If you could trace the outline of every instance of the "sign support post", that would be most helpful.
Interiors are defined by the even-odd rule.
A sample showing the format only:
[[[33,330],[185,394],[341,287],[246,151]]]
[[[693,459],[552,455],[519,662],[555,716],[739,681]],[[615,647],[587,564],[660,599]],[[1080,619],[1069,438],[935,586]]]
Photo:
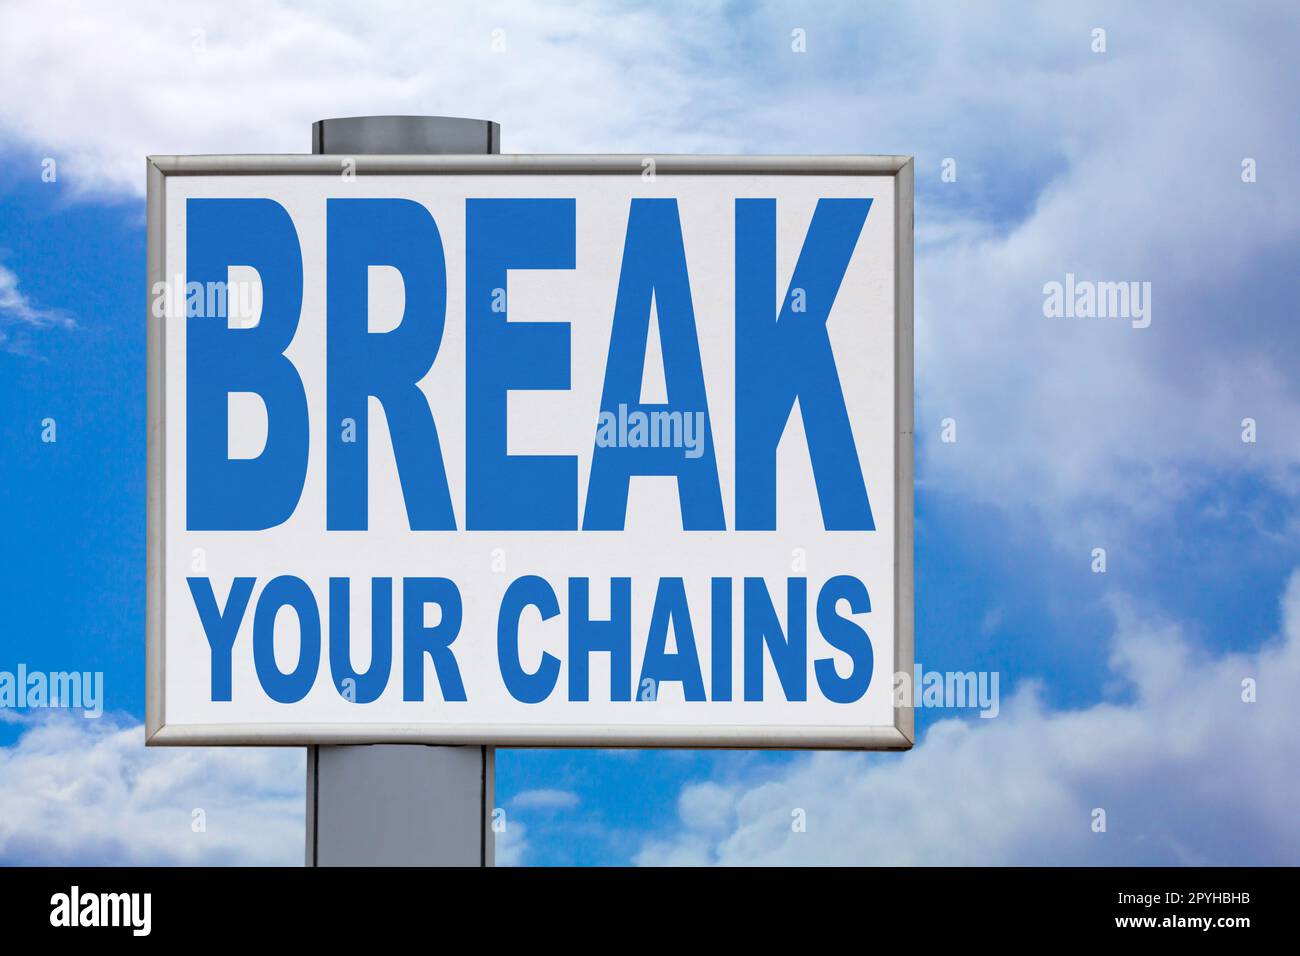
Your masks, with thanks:
[[[306,784],[306,866],[391,865],[489,866],[495,862],[491,820],[494,798],[494,749],[486,746],[436,746],[409,744],[308,746]],[[313,154],[341,156],[381,154],[495,154],[500,152],[500,126],[496,122],[451,117],[377,116],[319,120],[313,124]]]

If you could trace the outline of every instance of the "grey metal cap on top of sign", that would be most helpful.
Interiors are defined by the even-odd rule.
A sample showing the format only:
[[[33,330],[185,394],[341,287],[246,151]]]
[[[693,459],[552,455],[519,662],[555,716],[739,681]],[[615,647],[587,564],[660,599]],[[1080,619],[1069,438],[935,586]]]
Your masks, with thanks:
[[[454,117],[418,116],[363,116],[326,119],[314,122],[312,132],[314,154],[342,155],[392,154],[415,155],[496,154],[500,152],[500,124],[491,121]]]

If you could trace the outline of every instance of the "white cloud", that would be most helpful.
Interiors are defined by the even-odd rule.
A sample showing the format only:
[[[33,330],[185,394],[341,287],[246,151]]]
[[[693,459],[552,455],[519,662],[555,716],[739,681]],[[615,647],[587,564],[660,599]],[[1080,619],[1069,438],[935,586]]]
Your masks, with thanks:
[[[1300,695],[1300,577],[1295,572],[1282,599],[1283,633],[1254,653],[1208,657],[1194,649],[1178,627],[1125,601],[1114,602],[1117,621],[1110,661],[1119,696],[1080,710],[1048,710],[1033,685],[1020,690],[995,720],[945,720],[935,723],[913,751],[900,755],[813,754],[760,778],[694,784],[682,790],[676,832],[646,840],[636,859],[642,864],[1086,864],[1294,865],[1299,862],[1300,736],[1295,733],[1295,701]],[[1105,810],[1106,833],[1092,832],[1093,810]],[[1243,702],[1243,680],[1256,681],[1257,702]],[[806,832],[793,832],[792,812],[806,812]]]
[[[25,719],[26,726],[16,743],[0,749],[0,863],[32,865],[301,865],[303,858],[305,759],[303,748],[145,748],[143,726],[107,717],[96,720],[58,713]],[[205,831],[195,833],[196,810],[201,810]]]
[[[109,716],[94,720],[63,712],[28,715],[0,709],[0,723],[18,723],[23,729],[15,743],[0,748],[0,865],[303,865],[305,817],[305,753],[303,748],[145,748],[143,725]],[[554,811],[573,808],[579,801],[575,793],[540,788],[522,793],[511,801],[505,829],[494,836],[497,866],[521,866],[530,849],[527,826],[518,820],[516,810]],[[195,810],[201,810],[205,831],[194,832]]]
[[[542,810],[552,811],[576,808],[580,802],[577,794],[571,791],[556,789],[534,789],[521,792],[510,801],[510,805],[513,809],[522,810]]]
[[[507,818],[505,829],[494,834],[494,843],[495,865],[503,867],[516,867],[524,865],[524,859],[530,848],[525,825],[511,818]]]
[[[0,264],[0,321],[25,324],[38,327],[53,325],[73,325],[72,319],[54,310],[44,309],[37,306],[20,290],[17,276],[10,270]]]
[[[0,350],[21,354],[30,354],[29,330],[53,326],[74,327],[75,321],[63,312],[38,306],[20,289],[18,277],[0,263]]]
[[[594,3],[459,5],[330,2],[308,6],[276,0],[141,1],[128,7],[30,0],[0,6],[0,84],[7,92],[0,133],[58,161],[60,180],[75,189],[140,196],[144,189],[144,157],[151,153],[308,152],[311,121],[332,116],[384,113],[476,115],[502,122],[509,151],[715,151],[737,147],[735,139],[681,122],[695,97],[718,97],[717,83],[692,68],[721,31],[696,15],[692,30],[682,30],[670,11]]]

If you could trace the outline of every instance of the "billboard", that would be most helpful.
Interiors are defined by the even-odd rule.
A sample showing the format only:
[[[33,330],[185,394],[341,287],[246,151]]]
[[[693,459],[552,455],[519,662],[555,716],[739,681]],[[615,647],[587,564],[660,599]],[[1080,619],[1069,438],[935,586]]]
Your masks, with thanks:
[[[149,379],[148,739],[150,744],[410,742],[556,746],[815,747],[906,749],[913,739],[911,701],[895,697],[893,675],[912,669],[912,163],[907,157],[374,156],[152,157],[148,163]]]

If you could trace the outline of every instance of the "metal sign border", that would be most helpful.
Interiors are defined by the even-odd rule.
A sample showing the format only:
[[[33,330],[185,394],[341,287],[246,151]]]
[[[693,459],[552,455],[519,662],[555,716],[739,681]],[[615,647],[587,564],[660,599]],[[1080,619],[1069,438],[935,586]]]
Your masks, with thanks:
[[[656,175],[693,174],[846,175],[891,177],[895,187],[895,513],[894,662],[896,671],[911,674],[914,662],[913,500],[914,362],[913,332],[914,164],[911,156],[826,155],[820,156],[523,155],[502,154],[477,156],[385,155],[265,155],[151,156],[147,158],[147,430],[147,567],[146,744],[155,746],[410,743],[512,747],[621,747],[908,750],[915,739],[912,701],[894,708],[894,726],[824,726],[815,728],[746,726],[675,727],[556,725],[480,725],[469,728],[445,725],[379,724],[220,724],[167,726],[164,713],[164,652],[165,483],[164,430],[166,319],[152,315],[153,288],[165,279],[166,177],[194,175],[338,175],[342,158],[352,159],[357,174],[642,174],[647,160],[653,160]]]

